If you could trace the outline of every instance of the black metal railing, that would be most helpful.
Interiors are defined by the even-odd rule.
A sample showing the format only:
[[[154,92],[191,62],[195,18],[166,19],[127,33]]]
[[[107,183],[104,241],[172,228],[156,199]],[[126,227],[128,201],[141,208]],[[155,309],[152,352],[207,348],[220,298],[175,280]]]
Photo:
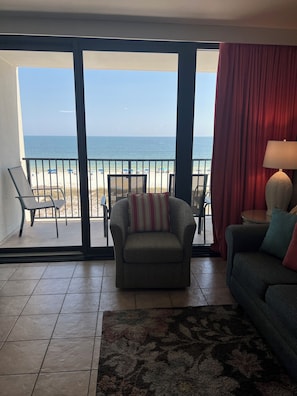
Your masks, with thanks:
[[[140,159],[127,160],[123,159],[88,159],[88,172],[89,192],[90,214],[90,218],[98,218],[103,217],[103,212],[101,204],[100,205],[102,196],[107,196],[107,175],[112,173],[117,174],[133,173],[140,174],[147,174],[147,192],[163,192],[168,191],[169,185],[169,174],[174,173],[175,165],[175,160],[166,160],[152,159],[148,160]],[[30,184],[33,188],[39,188],[46,187],[53,190],[58,187],[63,189],[66,198],[67,218],[81,218],[79,183],[79,174],[78,159],[42,158],[24,158],[26,165],[27,173]],[[206,173],[209,175],[208,179],[207,194],[210,195],[210,181],[211,159],[193,159],[193,173]],[[51,212],[41,211],[40,213],[36,213],[36,217],[43,218],[48,218],[52,217]],[[207,212],[206,215],[210,215],[210,204],[206,208]],[[65,215],[62,210],[59,217],[64,217]]]

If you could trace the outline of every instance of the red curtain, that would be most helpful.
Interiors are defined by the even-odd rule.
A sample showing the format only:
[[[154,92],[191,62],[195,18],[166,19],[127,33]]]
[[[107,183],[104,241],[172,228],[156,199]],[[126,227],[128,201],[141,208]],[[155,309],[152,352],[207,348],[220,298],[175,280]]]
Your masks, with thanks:
[[[217,77],[213,152],[211,185],[214,243],[212,248],[226,258],[225,228],[230,224],[241,223],[241,211],[251,209],[265,209],[265,183],[275,170],[264,169],[262,165],[266,147],[267,140],[297,140],[297,47],[266,45],[228,44],[221,44]]]

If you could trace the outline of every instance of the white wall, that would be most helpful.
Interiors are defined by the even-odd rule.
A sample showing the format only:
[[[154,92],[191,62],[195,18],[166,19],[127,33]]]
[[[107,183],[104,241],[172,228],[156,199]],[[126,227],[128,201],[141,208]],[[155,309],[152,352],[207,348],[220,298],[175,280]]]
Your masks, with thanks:
[[[0,242],[17,229],[19,225],[21,217],[20,205],[15,198],[16,192],[9,175],[7,168],[18,165],[20,161],[19,134],[18,107],[17,82],[17,75],[16,68],[12,66],[0,59],[0,148]]]
[[[109,20],[89,17],[84,19],[82,18],[68,17],[57,15],[40,16],[28,13],[3,13],[0,16],[0,34],[16,34],[66,36],[95,37],[112,38],[145,39],[184,41],[219,42],[256,43],[268,44],[291,45],[297,45],[297,31],[295,30],[243,27],[222,25],[180,24],[164,22],[152,22],[132,20]]]

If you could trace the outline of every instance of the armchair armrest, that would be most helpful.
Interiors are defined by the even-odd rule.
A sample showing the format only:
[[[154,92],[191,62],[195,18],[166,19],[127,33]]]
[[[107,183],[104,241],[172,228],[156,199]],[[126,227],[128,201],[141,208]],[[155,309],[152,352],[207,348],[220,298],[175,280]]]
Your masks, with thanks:
[[[110,229],[113,237],[115,254],[118,258],[122,257],[124,245],[125,243],[128,231],[128,225],[129,221],[128,216],[128,203],[127,199],[123,199],[114,204],[111,214],[110,221]]]
[[[173,197],[169,197],[170,213],[170,219],[171,231],[176,234],[179,240],[184,247],[185,257],[190,259],[192,251],[192,244],[196,226],[191,207],[184,201],[180,199]]]

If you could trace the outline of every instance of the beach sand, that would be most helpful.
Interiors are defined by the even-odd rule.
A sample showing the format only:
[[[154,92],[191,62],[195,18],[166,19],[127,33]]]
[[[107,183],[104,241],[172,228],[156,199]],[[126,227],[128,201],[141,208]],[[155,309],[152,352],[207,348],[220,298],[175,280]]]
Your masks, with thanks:
[[[41,172],[37,174],[33,173],[31,175],[31,183],[33,188],[48,187],[61,188],[65,190],[71,189],[79,189],[79,176],[78,174],[59,171],[55,173],[43,173]],[[164,172],[148,172],[147,175],[147,187],[149,192],[161,191],[167,191],[169,184],[169,174]],[[89,190],[101,190],[105,192],[107,189],[107,174],[103,174],[99,172],[97,173],[89,173]]]

